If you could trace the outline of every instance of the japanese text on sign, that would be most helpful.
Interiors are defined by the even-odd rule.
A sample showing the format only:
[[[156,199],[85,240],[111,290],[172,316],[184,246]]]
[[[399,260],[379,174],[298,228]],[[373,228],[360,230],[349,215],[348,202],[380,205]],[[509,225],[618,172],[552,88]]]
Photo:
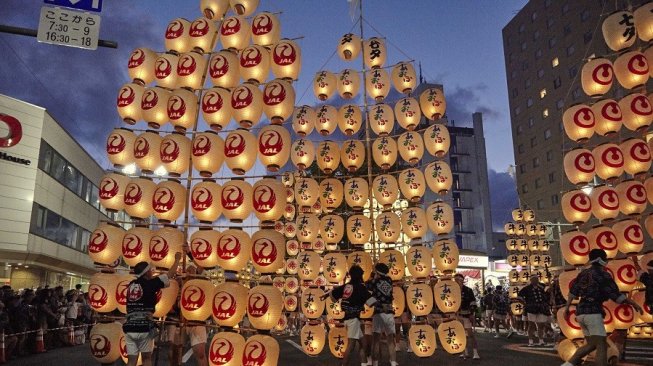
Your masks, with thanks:
[[[71,10],[44,6],[41,10],[37,39],[40,42],[96,50],[98,45],[100,22],[100,16],[92,14]]]

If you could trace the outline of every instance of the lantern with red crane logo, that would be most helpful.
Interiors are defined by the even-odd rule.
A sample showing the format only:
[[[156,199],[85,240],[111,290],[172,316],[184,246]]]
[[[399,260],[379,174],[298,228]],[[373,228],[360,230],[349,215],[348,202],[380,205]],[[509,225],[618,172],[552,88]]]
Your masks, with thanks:
[[[210,53],[217,42],[217,28],[216,23],[211,20],[204,17],[199,17],[190,24],[189,34],[190,38],[190,47],[194,50],[200,53]]]
[[[241,128],[230,132],[225,139],[224,152],[226,165],[237,175],[243,175],[253,167],[256,161],[257,151],[256,147],[257,143],[256,138],[251,132]]]
[[[152,235],[152,231],[146,227],[139,226],[135,226],[125,232],[121,243],[122,255],[126,264],[131,267],[134,266],[140,262],[145,261],[149,258],[148,248]]]
[[[189,51],[191,47],[189,40],[190,22],[183,18],[176,18],[168,24],[165,34],[165,46],[168,51],[172,51],[176,53],[181,53]]]
[[[133,82],[131,83],[127,83],[123,85],[118,93],[116,104],[118,113],[121,119],[126,123],[132,125],[143,118],[141,106],[143,95],[146,89],[141,85]]]
[[[97,362],[105,364],[113,363],[120,358],[120,339],[123,335],[121,323],[113,322],[111,323],[97,323],[90,331],[89,343],[92,355]]]
[[[170,121],[167,110],[168,101],[173,93],[161,87],[147,88],[142,95],[141,102],[142,118],[147,122],[150,127],[157,129]]]
[[[155,170],[161,166],[160,149],[162,138],[154,131],[149,131],[149,130],[139,135],[134,144],[134,156],[136,164],[144,173],[151,174]]]
[[[220,29],[220,41],[224,49],[241,50],[247,46],[249,42],[251,34],[251,30],[243,16],[235,15],[225,18],[222,22]]]
[[[183,253],[184,233],[175,227],[164,227],[153,232],[149,245],[149,256],[153,265],[159,268],[168,269],[174,264],[175,252]]]
[[[179,56],[176,54],[168,53],[164,53],[159,55],[155,62],[155,70],[154,68],[155,81],[158,86],[169,89],[173,89],[177,87],[177,69],[179,61]]]
[[[192,321],[204,321],[211,315],[212,307],[212,299],[214,295],[214,287],[210,281],[201,279],[193,279],[184,283],[181,293],[180,306],[181,312],[185,319]]]
[[[160,149],[160,155],[162,163],[169,175],[173,177],[178,177],[187,172],[190,164],[191,142],[183,133],[175,132],[167,135],[162,139]]]
[[[142,85],[150,84],[154,79],[155,62],[158,57],[158,54],[149,48],[136,48],[131,54],[128,63],[128,72],[133,81]]]
[[[116,212],[124,208],[124,197],[126,188],[129,182],[129,177],[118,173],[109,173],[102,178],[99,189],[99,196],[100,204],[106,209],[112,212]]]
[[[270,69],[270,51],[265,47],[254,44],[255,45],[249,45],[240,52],[239,61],[239,69],[241,77],[245,80],[259,84],[266,82]]]
[[[273,75],[277,78],[280,78],[288,80],[297,80],[301,67],[301,50],[295,41],[283,39],[275,44],[271,52],[271,67]]]
[[[215,287],[213,298],[212,313],[213,320],[220,326],[229,327],[234,327],[242,320],[247,310],[246,304],[248,291],[246,287],[235,282],[228,281],[220,284]]]
[[[256,85],[246,82],[233,89],[231,96],[231,106],[233,110],[233,118],[239,123],[241,127],[249,128],[259,123],[263,110],[263,95],[260,89]]]
[[[89,282],[88,295],[90,305],[93,310],[102,313],[107,313],[116,309],[117,305],[115,295],[117,283],[115,280],[114,275],[106,273],[95,273],[91,278]]]
[[[193,51],[182,54],[179,58],[176,71],[177,75],[177,80],[176,87],[181,88],[188,88],[194,90],[201,89],[203,85],[205,72],[207,68],[207,58],[200,54],[194,51]]]
[[[230,271],[238,271],[242,269],[250,258],[251,245],[252,245],[250,236],[243,230],[236,228],[232,228],[222,232],[222,233],[216,247],[218,265],[225,270]]]
[[[158,184],[152,199],[152,205],[154,209],[154,216],[161,222],[168,223],[177,220],[181,215],[184,210],[185,202],[187,198],[187,194],[185,188],[177,181],[172,179],[167,181],[163,181]]]
[[[243,336],[237,333],[231,332],[219,332],[214,335],[209,346],[208,355],[209,366],[241,366],[242,362],[243,352],[245,344],[245,340]]]
[[[253,211],[256,216],[262,223],[269,223],[279,219],[283,214],[285,206],[285,201],[283,198],[285,195],[285,189],[280,181],[273,178],[265,178],[256,182],[253,187],[252,202]]]
[[[244,180],[233,179],[233,180],[228,181],[223,185],[221,193],[221,203],[223,211],[223,215],[232,222],[241,222],[248,217],[252,209],[252,186]]]
[[[270,336],[264,335],[255,335],[249,338],[248,338],[243,351],[243,365],[260,366],[276,366],[278,361],[279,353],[279,346],[277,341]]]
[[[280,39],[280,23],[278,18],[275,14],[268,12],[260,12],[253,18],[251,26],[252,42],[257,45],[264,46],[268,46],[277,43]]]
[[[210,269],[216,267],[218,263],[217,249],[218,243],[221,237],[221,233],[210,228],[202,227],[191,235],[189,248],[194,262],[199,266],[203,268]]]
[[[168,117],[176,130],[183,133],[188,129],[192,129],[195,125],[198,113],[198,98],[194,93],[186,89],[175,89],[167,102],[167,111]]]
[[[230,100],[231,100],[231,92],[228,90],[221,87],[214,87],[206,92],[202,98],[202,115],[205,120],[213,130],[220,131],[230,123],[232,117],[233,111]]]
[[[273,273],[283,267],[283,262],[285,255],[285,240],[282,234],[272,229],[262,229],[253,234],[251,241],[251,253],[252,263],[255,269],[261,273]]]
[[[292,115],[295,101],[295,92],[290,82],[280,79],[276,79],[266,84],[263,93],[263,109],[265,114],[272,124],[280,125],[281,124]]]
[[[206,177],[210,177],[219,171],[222,166],[224,158],[224,141],[218,134],[213,131],[195,133],[192,143],[192,153],[191,157],[193,168],[199,171],[201,176]]]
[[[134,144],[137,136],[131,131],[123,128],[118,128],[113,130],[107,139],[106,150],[109,161],[117,168],[122,168],[127,165],[134,163]]]
[[[237,86],[240,80],[239,67],[239,58],[235,51],[224,49],[213,54],[209,60],[208,75],[211,79],[212,83],[217,87],[226,88],[232,88]]]
[[[131,281],[135,279],[135,276],[127,274],[116,275],[116,282],[115,298],[116,300],[117,308],[121,313],[126,314],[127,312],[126,308],[127,302],[127,290]]]
[[[259,133],[258,140],[258,152],[259,160],[266,166],[267,170],[274,172],[277,171],[286,164],[290,156],[290,144],[291,140],[290,135],[285,127],[274,125],[269,125],[262,128]]]
[[[130,180],[125,189],[124,200],[124,209],[127,214],[134,218],[140,219],[144,219],[153,214],[154,210],[152,205],[153,199],[157,186],[150,178],[134,178]]]
[[[96,263],[104,265],[110,265],[120,257],[121,251],[122,240],[125,234],[125,230],[119,226],[108,223],[101,223],[91,235],[88,244],[89,257]]]
[[[247,301],[247,312],[248,318],[254,328],[264,330],[270,330],[278,323],[283,307],[283,297],[277,289],[270,285],[259,285],[249,290]]]

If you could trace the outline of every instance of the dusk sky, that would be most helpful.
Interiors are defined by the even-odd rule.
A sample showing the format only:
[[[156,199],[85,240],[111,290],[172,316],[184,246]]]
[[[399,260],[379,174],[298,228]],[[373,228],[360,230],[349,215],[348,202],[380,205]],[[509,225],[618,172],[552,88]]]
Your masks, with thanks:
[[[448,104],[447,115],[459,126],[471,126],[471,113],[483,112],[493,208],[492,213],[495,229],[507,220],[516,201],[515,185],[505,172],[514,161],[511,136],[501,29],[526,4],[526,0],[481,1],[477,0],[423,0],[403,1],[375,0],[364,2],[364,37],[378,36],[386,38],[389,65],[411,59],[421,63],[425,81],[443,84]],[[137,47],[148,47],[161,52],[164,48],[163,35],[168,23],[177,16],[192,20],[200,16],[199,0],[104,0],[99,38],[118,42],[119,49],[100,48],[94,51],[38,43],[35,38],[0,33],[0,93],[44,107],[70,132],[103,167],[109,167],[104,150],[104,145],[110,130],[121,125],[115,106],[116,95],[122,84],[128,82],[127,61],[132,50]],[[322,68],[336,72],[346,68],[361,69],[361,60],[344,63],[334,54],[337,43],[342,35],[351,31],[358,33],[359,29],[350,16],[349,3],[345,0],[261,0],[258,11],[280,12],[282,38],[304,37],[298,41],[302,51],[302,72],[295,86],[298,105],[317,103],[312,91],[312,77]],[[0,6],[0,24],[37,29],[42,0],[3,0]]]

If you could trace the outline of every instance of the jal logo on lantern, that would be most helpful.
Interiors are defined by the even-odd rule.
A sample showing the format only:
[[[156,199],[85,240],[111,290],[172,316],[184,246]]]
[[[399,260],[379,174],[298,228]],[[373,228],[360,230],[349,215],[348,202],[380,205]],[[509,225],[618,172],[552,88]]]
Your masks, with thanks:
[[[202,156],[206,154],[210,151],[211,147],[211,143],[209,139],[205,136],[199,136],[194,140],[192,154],[197,157]]]
[[[140,137],[135,141],[134,154],[135,158],[142,158],[146,156],[149,152],[149,147],[150,149],[149,143],[145,138],[141,137]]]
[[[251,47],[244,50],[241,55],[240,60],[240,64],[242,67],[249,68],[254,67],[260,64],[262,60],[262,55],[258,48],[254,47]]]
[[[178,144],[173,140],[167,140],[162,143],[160,150],[161,161],[165,163],[170,163],[175,161],[179,156],[180,149]]]
[[[99,194],[101,199],[110,199],[116,196],[119,190],[119,186],[117,182],[113,179],[109,177],[105,177],[102,182]]]
[[[237,303],[233,295],[226,291],[220,291],[215,294],[213,304],[213,314],[217,319],[222,320],[226,320],[232,318],[236,313],[236,307]]]
[[[251,341],[247,343],[247,347],[243,355],[243,365],[248,366],[262,366],[265,364],[267,353],[265,346],[261,343],[257,341]]]
[[[119,282],[116,288],[115,294],[116,300],[119,304],[123,306],[127,304],[127,291],[129,287],[131,280],[131,279],[127,280],[124,280]]]
[[[148,110],[154,108],[158,103],[158,94],[153,90],[151,89],[146,91],[142,98],[141,107],[144,110]]]
[[[135,68],[141,65],[142,65],[145,60],[145,53],[142,49],[138,48],[134,50],[130,56],[128,63],[128,68]]]
[[[226,20],[222,23],[221,30],[221,35],[226,36],[232,35],[238,33],[240,30],[241,26],[240,21],[239,19],[235,17],[231,17]]]
[[[239,155],[243,153],[245,149],[245,139],[239,134],[231,134],[227,139],[225,144],[224,153],[226,157],[234,157]]]
[[[124,203],[127,205],[133,205],[139,203],[142,197],[142,190],[137,184],[129,183],[126,188],[126,191],[124,197]]]
[[[126,142],[122,136],[122,135],[116,133],[110,135],[107,141],[106,150],[108,154],[113,155],[121,153],[126,147]]]
[[[197,260],[202,260],[207,259],[211,255],[212,251],[212,247],[210,243],[206,240],[202,238],[197,238],[192,241],[190,246],[191,250],[192,257]]]
[[[172,65],[168,59],[161,57],[156,60],[155,71],[155,77],[158,79],[164,79],[171,75],[172,71]]]
[[[217,365],[223,365],[229,363],[233,359],[235,348],[232,343],[228,340],[224,338],[219,338],[212,342],[212,345],[209,353],[209,357],[212,364]]]
[[[154,210],[158,213],[166,213],[172,209],[175,203],[175,197],[173,191],[166,187],[159,187],[155,192],[153,199],[153,204]]]
[[[197,65],[195,59],[191,55],[185,54],[180,59],[178,63],[177,72],[178,76],[186,76],[190,75],[195,72]]]
[[[263,100],[265,104],[270,106],[279,104],[286,100],[286,91],[284,87],[280,83],[276,82],[271,82],[265,87],[264,92]]]
[[[89,286],[89,293],[90,305],[95,309],[101,308],[107,304],[108,300],[108,294],[106,290],[98,284],[93,284]]]
[[[168,101],[167,105],[167,109],[168,117],[173,120],[176,120],[184,116],[186,111],[186,106],[185,101],[180,97],[174,94]]]
[[[101,358],[106,357],[110,353],[111,349],[111,343],[107,337],[101,334],[92,334],[90,341],[91,351],[94,357]]]
[[[211,59],[209,67],[209,73],[212,79],[218,78],[226,75],[229,70],[229,64],[226,58],[222,55],[218,54]]]
[[[213,201],[213,197],[210,191],[204,187],[200,187],[199,189],[194,190],[192,195],[191,200],[192,209],[198,211],[203,211],[211,207]]]
[[[191,24],[189,33],[191,37],[201,37],[207,34],[209,29],[209,25],[205,18],[200,18],[198,19],[197,19]]]
[[[254,190],[253,195],[253,202],[254,208],[257,212],[261,213],[265,213],[270,211],[274,206],[276,202],[276,196],[273,189],[266,185],[260,185]]]
[[[150,258],[155,261],[159,261],[165,258],[168,254],[169,250],[169,246],[166,240],[162,237],[158,236],[154,236],[151,240],[149,251]]]
[[[142,251],[143,245],[142,241],[138,236],[131,234],[126,234],[123,239],[122,246],[122,253],[125,258],[134,258],[139,255]]]
[[[263,35],[271,32],[273,24],[271,18],[266,14],[258,14],[252,23],[252,34],[257,35]]]
[[[270,131],[265,131],[263,135],[259,139],[259,152],[266,156],[272,156],[279,153],[283,148],[283,141],[282,137],[278,132],[273,130],[268,130]]]
[[[255,263],[261,266],[266,266],[272,264],[277,258],[277,249],[273,242],[266,238],[261,238],[253,242],[252,248],[252,258]]]
[[[249,316],[260,317],[264,315],[268,312],[269,306],[269,301],[265,295],[261,293],[255,293],[249,296],[248,303],[248,312]]]
[[[130,105],[134,102],[135,96],[135,92],[131,86],[127,85],[122,88],[121,89],[118,95],[117,102],[117,106],[120,107],[124,107]]]
[[[247,107],[252,104],[253,100],[253,94],[248,88],[243,86],[239,86],[232,95],[231,102],[232,108],[237,109],[241,109]]]
[[[297,54],[294,46],[286,42],[281,42],[274,47],[273,54],[273,59],[274,63],[281,66],[290,65],[294,63],[297,58]]]
[[[95,232],[89,244],[89,252],[94,253],[98,253],[105,249],[108,243],[108,238],[106,234],[101,230]]]
[[[235,236],[229,235],[224,235],[219,239],[217,246],[217,253],[220,258],[224,260],[228,260],[236,257],[240,254],[241,246],[240,241]]]
[[[221,110],[223,105],[223,100],[219,93],[214,91],[210,91],[202,98],[202,108],[203,112],[208,113],[213,113],[217,112]]]
[[[223,208],[229,210],[233,210],[239,208],[243,204],[244,200],[244,194],[240,188],[236,186],[228,186],[222,190],[221,197],[221,201]]]
[[[178,38],[182,36],[184,31],[184,25],[179,20],[175,20],[169,24],[166,30],[165,34],[165,38],[168,39],[174,39]]]
[[[185,288],[181,296],[181,305],[185,310],[192,311],[196,310],[202,307],[206,299],[206,295],[202,289],[193,285],[191,285]]]

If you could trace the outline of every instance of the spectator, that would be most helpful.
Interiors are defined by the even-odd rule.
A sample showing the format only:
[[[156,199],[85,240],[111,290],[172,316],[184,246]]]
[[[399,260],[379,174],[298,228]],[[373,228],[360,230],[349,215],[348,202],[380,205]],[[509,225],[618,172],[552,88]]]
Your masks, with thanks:
[[[530,284],[526,286],[519,291],[519,296],[525,301],[525,312],[527,313],[528,327],[528,336],[529,340],[528,347],[534,347],[534,335],[536,330],[537,330],[539,341],[539,346],[545,346],[544,333],[550,312],[548,299],[546,294],[544,285],[539,282],[539,277],[533,274],[530,278]]]
[[[494,295],[491,287],[486,288],[486,293],[483,297],[481,301],[483,306],[485,310],[484,315],[484,319],[485,327],[484,332],[488,332],[492,329],[493,325],[494,306],[493,299]],[[498,330],[497,333],[498,335]]]
[[[17,338],[14,334],[9,318],[9,315],[5,308],[5,305],[3,301],[0,301],[0,336],[4,337],[5,345],[5,356],[7,360],[14,357],[13,353],[15,348],[17,344]]]
[[[507,330],[507,338],[511,337],[513,333],[512,329],[510,329],[507,323],[507,318],[510,307],[508,296],[503,290],[503,288],[501,285],[497,285],[490,301],[493,305],[494,309],[493,319],[495,330],[495,338],[498,338],[500,335],[500,324]]]
[[[373,296],[376,300],[374,307],[373,324],[373,329],[372,356],[373,366],[377,366],[381,355],[380,345],[382,333],[386,335],[386,343],[391,366],[397,366],[395,347],[392,341],[395,337],[394,316],[394,312],[392,304],[393,300],[393,290],[392,281],[388,275],[389,271],[389,267],[383,263],[377,263],[375,267],[374,277],[368,284],[368,288]]]
[[[77,300],[80,295],[76,290],[69,290],[65,296],[66,300],[65,311],[65,328],[73,327],[73,332],[75,332],[77,326],[81,324],[78,320],[79,309],[81,305]],[[68,345],[82,344],[83,343],[79,335],[72,339],[66,338]]]
[[[461,287],[461,304],[458,313],[458,318],[462,323],[466,333],[467,341],[467,346],[471,345],[473,349],[473,359],[480,359],[477,343],[474,332],[475,316],[477,306],[475,297],[472,289],[464,285],[464,275],[457,273],[454,277],[456,283]],[[465,350],[460,357],[467,358],[469,357],[469,346]]]

